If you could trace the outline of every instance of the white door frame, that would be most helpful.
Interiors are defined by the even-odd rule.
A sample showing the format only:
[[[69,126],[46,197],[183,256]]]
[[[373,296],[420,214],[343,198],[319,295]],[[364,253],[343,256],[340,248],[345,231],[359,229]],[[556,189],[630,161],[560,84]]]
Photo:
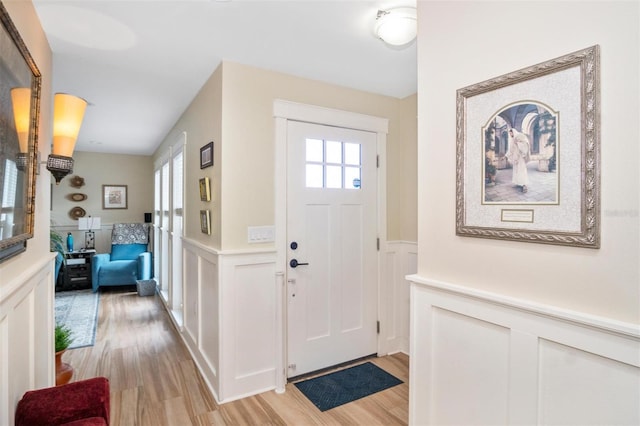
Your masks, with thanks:
[[[381,280],[385,275],[385,263],[382,254],[386,252],[386,146],[386,141],[388,130],[388,119],[346,111],[339,110],[275,99],[273,105],[275,128],[275,227],[277,316],[276,323],[278,340],[277,345],[276,392],[284,392],[287,376],[287,303],[286,298],[287,270],[287,122],[291,120],[372,132],[376,133],[379,164],[377,176],[378,221],[377,230],[380,245],[378,253],[378,275],[377,280],[378,318],[384,317],[385,307],[381,300]],[[381,332],[378,336],[378,353],[384,353],[381,343],[385,341]]]

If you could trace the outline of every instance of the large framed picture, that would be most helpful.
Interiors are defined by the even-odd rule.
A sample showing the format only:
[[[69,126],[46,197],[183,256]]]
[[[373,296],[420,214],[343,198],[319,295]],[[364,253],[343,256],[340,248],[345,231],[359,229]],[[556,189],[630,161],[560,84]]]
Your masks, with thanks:
[[[206,145],[200,148],[200,170],[208,167],[213,166],[214,156],[214,151],[213,153],[214,145],[213,140]]]
[[[102,185],[103,193],[103,209],[127,209],[127,203],[128,199],[127,190],[127,185]]]
[[[38,128],[40,121],[41,74],[28,49],[3,4],[0,2],[0,195],[1,204],[0,231],[0,263],[26,250],[27,242],[34,234],[36,195],[36,171],[39,166],[37,161],[38,145]]]
[[[456,235],[594,248],[600,247],[600,81],[599,46],[595,45],[579,51],[457,90],[456,124]]]

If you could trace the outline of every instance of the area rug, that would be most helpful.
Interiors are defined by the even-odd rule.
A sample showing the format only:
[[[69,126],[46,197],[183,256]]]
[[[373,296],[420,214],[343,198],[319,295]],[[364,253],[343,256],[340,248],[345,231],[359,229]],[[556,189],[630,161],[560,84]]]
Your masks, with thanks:
[[[403,382],[370,362],[359,365],[318,377],[295,383],[295,386],[321,411],[326,411],[400,384]]]
[[[91,346],[95,344],[95,338],[99,301],[99,292],[95,293],[90,289],[84,290],[55,292],[55,319],[56,323],[65,325],[71,329],[73,340],[69,349]]]

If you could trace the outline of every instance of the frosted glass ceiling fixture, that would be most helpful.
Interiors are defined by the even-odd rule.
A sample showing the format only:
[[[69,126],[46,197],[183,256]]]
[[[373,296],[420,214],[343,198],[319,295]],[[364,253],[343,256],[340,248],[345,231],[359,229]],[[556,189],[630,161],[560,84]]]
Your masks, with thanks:
[[[378,10],[375,25],[375,34],[386,43],[395,46],[402,46],[407,44],[415,39],[417,32],[417,20],[416,9],[412,7],[400,7],[387,10]]]

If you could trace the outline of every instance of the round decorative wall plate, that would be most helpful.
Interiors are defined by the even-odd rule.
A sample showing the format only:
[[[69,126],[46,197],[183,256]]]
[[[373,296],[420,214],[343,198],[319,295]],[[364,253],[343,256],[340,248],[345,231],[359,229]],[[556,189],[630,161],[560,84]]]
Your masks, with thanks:
[[[69,196],[72,201],[77,201],[75,202],[83,201],[87,199],[87,195],[86,194],[78,193],[73,193],[69,195]]]
[[[70,186],[78,188],[84,186],[85,183],[83,178],[77,175],[72,178],[71,177]]]
[[[86,211],[83,208],[79,207],[74,207],[74,208],[70,210],[69,214],[72,218],[77,220],[78,219],[85,216],[86,215]]]

